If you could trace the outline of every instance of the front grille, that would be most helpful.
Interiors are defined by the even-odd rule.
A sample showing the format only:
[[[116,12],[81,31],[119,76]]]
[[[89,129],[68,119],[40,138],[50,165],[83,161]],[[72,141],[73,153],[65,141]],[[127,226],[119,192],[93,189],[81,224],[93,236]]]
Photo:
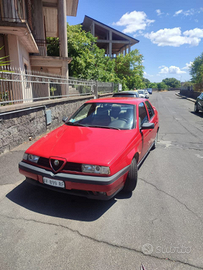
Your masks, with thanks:
[[[63,170],[73,171],[82,172],[82,168],[81,164],[77,163],[67,162],[64,167]]]
[[[80,163],[68,162],[67,162],[63,168],[63,170],[77,172],[82,172],[82,167]],[[40,157],[38,161],[38,165],[44,167],[48,169],[51,169],[49,161],[49,159],[47,158]],[[52,165],[53,167],[53,164]]]
[[[49,159],[41,157],[40,157],[38,161],[38,165],[45,167],[51,169],[50,167],[49,160]]]

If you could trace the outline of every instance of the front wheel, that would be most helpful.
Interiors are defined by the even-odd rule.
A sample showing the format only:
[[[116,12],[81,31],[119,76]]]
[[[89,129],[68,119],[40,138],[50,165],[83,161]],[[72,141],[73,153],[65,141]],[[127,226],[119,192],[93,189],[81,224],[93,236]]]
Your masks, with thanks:
[[[137,162],[135,158],[134,157],[131,163],[130,167],[126,180],[123,190],[128,192],[132,192],[135,188],[137,184],[137,174],[138,176],[137,169]]]
[[[194,107],[194,111],[195,113],[199,112],[198,106],[199,105],[195,103]]]

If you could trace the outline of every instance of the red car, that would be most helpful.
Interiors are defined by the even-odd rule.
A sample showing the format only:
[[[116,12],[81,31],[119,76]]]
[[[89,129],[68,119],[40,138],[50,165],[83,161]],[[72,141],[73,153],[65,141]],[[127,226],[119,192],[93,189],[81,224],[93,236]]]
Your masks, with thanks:
[[[28,148],[24,154],[23,159],[19,164],[19,169],[20,173],[26,176],[26,180],[37,185],[59,191],[90,198],[107,200],[111,198],[122,189],[129,192],[135,189],[137,182],[137,169],[151,148],[155,148],[159,129],[159,120],[157,111],[148,100],[137,98],[102,98],[88,101],[84,104],[68,119],[63,119],[65,124],[46,135]]]

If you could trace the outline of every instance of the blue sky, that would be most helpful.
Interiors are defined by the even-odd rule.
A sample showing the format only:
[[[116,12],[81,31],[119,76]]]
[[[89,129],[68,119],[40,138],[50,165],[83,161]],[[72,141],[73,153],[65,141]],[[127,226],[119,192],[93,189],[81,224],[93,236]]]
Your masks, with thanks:
[[[124,0],[120,1],[116,0],[79,0],[77,17],[67,17],[67,22],[71,25],[82,23],[86,15],[139,40],[139,43],[133,46],[132,49],[138,49],[144,58],[143,64],[145,68],[144,72],[144,77],[148,79],[152,82],[160,82],[164,79],[173,77],[183,82],[191,79],[189,72],[189,67],[196,57],[200,56],[203,51],[203,0]]]

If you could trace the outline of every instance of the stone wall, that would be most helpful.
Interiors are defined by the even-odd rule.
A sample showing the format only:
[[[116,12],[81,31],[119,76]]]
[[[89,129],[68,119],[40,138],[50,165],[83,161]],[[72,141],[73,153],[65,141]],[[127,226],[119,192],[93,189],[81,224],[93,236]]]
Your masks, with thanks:
[[[86,101],[94,97],[92,96],[84,96],[82,97],[72,98],[66,99],[66,98],[47,101],[42,101],[38,102],[13,105],[0,107],[0,154],[1,154],[10,150],[24,142],[29,140],[30,137],[34,138],[48,131],[50,131],[59,126],[63,123],[61,119],[65,116],[68,117],[78,108]],[[51,115],[51,123],[47,125],[47,110]]]
[[[187,90],[181,89],[180,92],[180,94],[186,96],[190,98],[196,99],[201,93],[202,92],[196,92],[191,90]]]

